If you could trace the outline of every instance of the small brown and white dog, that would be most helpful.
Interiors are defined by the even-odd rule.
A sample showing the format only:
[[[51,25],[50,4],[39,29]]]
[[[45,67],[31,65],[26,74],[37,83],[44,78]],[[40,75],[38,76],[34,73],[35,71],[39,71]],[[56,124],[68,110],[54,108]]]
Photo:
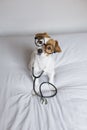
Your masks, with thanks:
[[[39,33],[35,35],[35,39],[36,49],[33,53],[32,52],[31,59],[28,66],[31,71],[32,71],[32,67],[34,67],[34,73],[37,75],[41,73],[41,71],[45,71],[44,72],[43,74],[47,75],[50,83],[53,84],[54,84],[55,67],[54,62],[55,64],[55,62],[53,58],[52,59],[52,55],[53,53],[57,53],[61,52],[61,49],[59,45],[58,46],[58,41],[53,39],[46,33]],[[37,79],[36,86],[38,89],[39,84],[39,80]]]

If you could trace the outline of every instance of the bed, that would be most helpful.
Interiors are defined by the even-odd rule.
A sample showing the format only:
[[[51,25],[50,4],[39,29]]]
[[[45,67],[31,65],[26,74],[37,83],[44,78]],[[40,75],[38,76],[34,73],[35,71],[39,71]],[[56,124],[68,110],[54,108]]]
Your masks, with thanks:
[[[27,69],[27,65],[25,53],[25,48],[29,48],[30,56],[32,50],[34,49],[34,45],[33,36],[18,36],[0,37],[0,130],[87,130],[87,33],[85,32],[86,33],[81,33],[61,34],[57,34],[51,35],[53,38],[58,40],[60,45],[62,49],[62,53],[58,54],[55,55],[56,67],[55,83],[58,91],[57,95],[55,97],[48,99],[48,103],[47,105],[43,104],[41,104],[38,96],[33,96],[31,93],[33,85],[33,83],[29,70]]]

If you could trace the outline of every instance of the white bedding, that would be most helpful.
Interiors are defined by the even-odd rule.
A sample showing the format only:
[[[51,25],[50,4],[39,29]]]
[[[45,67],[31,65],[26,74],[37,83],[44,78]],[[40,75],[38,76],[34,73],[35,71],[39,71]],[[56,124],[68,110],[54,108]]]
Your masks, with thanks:
[[[83,33],[79,34],[55,35],[53,37],[58,40],[60,45],[62,49],[62,53],[61,54],[57,54],[54,57],[56,61],[56,69],[55,82],[57,89],[58,87],[58,92],[56,96],[52,98],[48,99],[48,103],[47,105],[43,104],[43,106],[40,102],[40,98],[36,96],[32,96],[31,92],[32,90],[32,79],[30,75],[30,72],[28,71],[24,53],[21,49],[15,48],[12,44],[8,43],[4,43],[4,40],[0,40],[0,130],[87,130],[87,33]]]

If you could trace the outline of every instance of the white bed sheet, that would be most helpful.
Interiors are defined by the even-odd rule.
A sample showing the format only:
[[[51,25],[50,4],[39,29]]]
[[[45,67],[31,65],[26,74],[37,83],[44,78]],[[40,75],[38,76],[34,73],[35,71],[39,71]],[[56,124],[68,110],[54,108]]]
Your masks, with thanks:
[[[28,70],[25,58],[23,52],[16,49],[16,50],[12,48],[10,44],[4,44],[0,43],[0,130],[87,130],[87,33],[82,33],[84,34],[78,34],[64,35],[58,36],[60,35],[54,35],[54,39],[59,39],[59,43],[62,48],[62,53],[55,56],[54,57],[56,60],[56,68],[55,83],[58,89],[58,92],[56,96],[52,98],[48,99],[48,103],[47,105],[43,104],[43,106],[40,102],[40,98],[36,96],[32,96],[31,92],[32,90],[32,79]]]

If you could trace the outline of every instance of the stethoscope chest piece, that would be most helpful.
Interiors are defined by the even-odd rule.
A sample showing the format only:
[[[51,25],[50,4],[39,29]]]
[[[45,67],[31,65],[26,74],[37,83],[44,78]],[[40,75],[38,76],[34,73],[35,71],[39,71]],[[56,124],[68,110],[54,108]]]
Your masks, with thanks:
[[[37,79],[41,77],[44,72],[43,70],[39,75],[36,76],[34,73],[34,67],[32,67],[32,75],[34,79],[33,82],[33,89],[35,94],[39,97],[40,97],[40,100],[43,105],[43,103],[47,104],[48,103],[47,98],[51,98],[55,96],[57,93],[57,89],[54,85],[49,82],[42,82],[39,87],[39,94],[36,90],[35,87],[35,83]],[[46,95],[46,96],[43,94],[42,89],[43,84],[47,84],[52,86],[54,89],[53,91],[54,93],[50,95]]]

